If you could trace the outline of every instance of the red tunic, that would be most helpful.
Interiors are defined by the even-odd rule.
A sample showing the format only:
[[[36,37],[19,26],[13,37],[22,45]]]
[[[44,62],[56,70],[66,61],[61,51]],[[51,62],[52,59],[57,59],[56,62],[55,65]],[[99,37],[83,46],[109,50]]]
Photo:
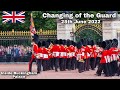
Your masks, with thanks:
[[[104,50],[102,53],[101,60],[100,61],[101,65],[103,63],[107,63],[107,59],[106,58],[107,54],[107,50]]]
[[[53,46],[50,51],[51,52],[53,57],[58,58],[60,58],[60,46],[58,45],[53,45]]]
[[[33,46],[32,58],[35,58],[35,55],[33,55],[38,53],[38,46],[39,45],[35,44]]]
[[[49,54],[49,52],[47,48],[44,47],[42,48],[43,60],[49,60],[50,59]]]
[[[96,58],[98,54],[96,51],[97,48],[94,46],[92,46],[91,49],[91,57]]]
[[[66,49],[64,45],[60,45],[60,58],[67,58],[67,54]]]
[[[71,45],[67,48],[69,52],[67,55],[68,55],[68,58],[72,58],[73,56],[73,46]]]
[[[81,49],[77,49],[76,55],[76,59],[79,60],[84,59],[84,51],[83,53]]]
[[[84,59],[86,59],[90,58],[90,55],[91,51],[89,47],[87,46],[84,47],[85,51]]]
[[[42,49],[44,48],[39,47],[38,50],[38,57],[39,59],[43,59]]]

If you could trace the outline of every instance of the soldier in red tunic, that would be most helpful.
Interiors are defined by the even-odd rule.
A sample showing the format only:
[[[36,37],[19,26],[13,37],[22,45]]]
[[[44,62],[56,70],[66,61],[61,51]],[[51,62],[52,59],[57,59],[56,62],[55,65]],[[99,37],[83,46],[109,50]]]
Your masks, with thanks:
[[[51,49],[50,52],[52,53],[55,63],[55,71],[58,72],[59,63],[60,53],[60,47],[58,43],[59,43],[57,39],[56,41],[55,39],[54,44]]]
[[[76,56],[77,64],[78,72],[80,73],[84,71],[84,52],[82,50],[82,44],[80,40],[77,44],[77,49]]]
[[[43,71],[45,71],[49,70],[48,66],[49,68],[49,58],[50,60],[49,55],[49,50],[47,49],[48,47],[47,42],[43,41],[42,42],[42,49],[43,61]]]
[[[66,49],[64,45],[66,44],[64,44],[65,42],[61,39],[59,40],[60,48],[60,69],[61,71],[65,71],[66,67],[66,55],[67,57],[66,53]]]
[[[70,47],[71,43],[72,44],[70,40],[67,40],[67,45],[66,49],[67,53],[67,60],[66,65],[68,70],[71,70],[71,65],[72,55]]]
[[[36,60],[36,56],[38,52],[38,44],[37,46],[39,39],[39,38],[37,34],[34,34],[32,41],[33,48],[32,53],[31,59],[29,63],[29,72],[33,71],[32,70],[32,63]]]
[[[93,40],[91,40],[91,54],[90,65],[92,70],[96,69],[95,68],[95,66],[97,55],[96,49],[97,49]]]
[[[103,50],[101,58],[100,63],[98,67],[98,69],[96,73],[97,76],[101,76],[102,70],[104,72],[105,76],[109,76],[109,73],[108,68],[106,63],[108,62],[107,57],[107,44],[104,40],[101,45],[101,47],[105,50]]]
[[[90,46],[86,44],[88,44],[88,42],[86,38],[84,41],[84,46],[85,52],[84,50],[85,54],[85,58],[84,56],[85,62],[85,70],[88,71],[89,71],[90,67],[90,52],[91,54]]]
[[[41,45],[42,47],[42,44],[39,40],[38,45],[38,52],[36,56],[37,62],[37,67],[38,65],[37,70],[39,74],[41,72],[41,68],[43,57],[42,50]]]

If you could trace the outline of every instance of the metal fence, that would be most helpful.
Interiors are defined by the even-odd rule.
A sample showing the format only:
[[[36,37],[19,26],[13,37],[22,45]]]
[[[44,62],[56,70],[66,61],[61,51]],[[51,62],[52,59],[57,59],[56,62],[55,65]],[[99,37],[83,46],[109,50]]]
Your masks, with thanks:
[[[14,31],[14,29],[11,31],[0,31],[0,45],[4,46],[15,45],[15,44],[18,45],[23,45],[28,46],[26,45],[30,46],[31,44],[31,38],[30,31]],[[41,29],[37,31],[37,33],[39,36],[40,40],[44,40],[48,39],[48,38],[53,40],[57,38],[57,30],[43,30]]]

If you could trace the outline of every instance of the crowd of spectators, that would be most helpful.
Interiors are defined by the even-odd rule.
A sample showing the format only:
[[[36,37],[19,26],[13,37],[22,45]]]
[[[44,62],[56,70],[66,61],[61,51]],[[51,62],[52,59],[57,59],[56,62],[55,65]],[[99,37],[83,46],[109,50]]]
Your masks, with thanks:
[[[18,45],[13,45],[15,46],[10,46],[4,47],[6,46],[0,46],[0,62],[24,62],[29,61],[30,58],[32,53],[32,47],[28,46]]]

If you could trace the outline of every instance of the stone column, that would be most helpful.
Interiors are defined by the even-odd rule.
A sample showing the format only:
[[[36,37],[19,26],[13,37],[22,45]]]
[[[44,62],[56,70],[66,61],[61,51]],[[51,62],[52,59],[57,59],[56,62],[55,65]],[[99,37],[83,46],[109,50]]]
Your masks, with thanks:
[[[71,34],[69,33],[73,32],[74,34],[75,24],[62,24],[58,19],[57,26],[57,39],[64,39],[68,40],[66,39],[74,40],[74,37],[71,37]]]

